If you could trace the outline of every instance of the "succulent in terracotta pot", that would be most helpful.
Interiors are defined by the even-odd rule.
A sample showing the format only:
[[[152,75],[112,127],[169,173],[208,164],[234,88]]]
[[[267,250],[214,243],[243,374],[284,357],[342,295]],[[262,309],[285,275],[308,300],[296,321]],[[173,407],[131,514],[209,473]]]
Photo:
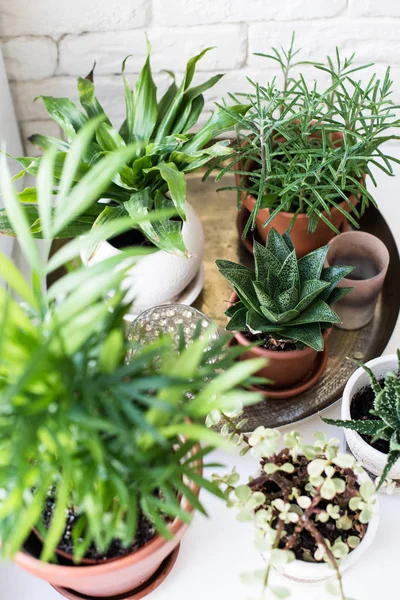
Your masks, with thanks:
[[[359,363],[359,368],[352,376],[347,383],[343,394],[342,405],[342,419],[323,419],[326,423],[344,428],[347,441],[351,450],[359,461],[363,463],[368,470],[379,477],[378,490],[384,485],[387,478],[398,481],[400,477],[400,382],[399,378],[400,366],[400,350],[396,355],[383,356],[372,360],[365,365]]]
[[[190,522],[193,509],[205,511],[197,496],[201,487],[221,496],[217,486],[202,476],[202,458],[222,440],[218,434],[208,430],[203,421],[211,409],[237,410],[238,394],[235,388],[262,365],[258,359],[243,369],[223,347],[223,339],[212,343],[207,335],[199,336],[186,348],[168,335],[140,348],[127,360],[132,345],[125,334],[124,317],[129,307],[120,283],[140,249],[130,249],[94,267],[76,266],[46,290],[46,275],[78,256],[83,245],[110,231],[110,224],[102,225],[85,239],[72,240],[48,260],[41,259],[15,191],[4,155],[0,164],[0,183],[7,214],[33,275],[28,281],[10,260],[0,255],[0,273],[10,289],[1,288],[0,386],[2,399],[0,426],[0,486],[2,494],[0,532],[3,554],[24,568],[61,589],[72,588],[76,593],[98,598],[126,594],[152,577],[166,558],[176,549]],[[103,188],[126,160],[126,150],[105,156],[92,171],[98,176],[87,175],[73,186],[67,162],[61,180],[57,209],[52,208],[49,187],[55,155],[47,152],[39,171],[38,206],[42,227],[48,233],[69,227],[84,202],[90,203],[92,196]],[[240,402],[257,401],[257,395],[240,391]],[[83,136],[90,138],[90,124],[76,138],[79,147]],[[130,219],[118,220],[119,231],[129,229]],[[95,564],[79,566],[84,559],[95,560]],[[19,294],[22,304],[13,299],[12,292]],[[33,533],[36,528],[42,541]],[[219,367],[227,368],[221,375]]]
[[[270,361],[261,374],[270,379],[278,386],[287,387],[295,384],[305,376],[312,366],[318,352],[324,351],[326,333],[333,324],[341,321],[331,307],[352,288],[337,288],[338,282],[351,271],[353,267],[339,266],[324,268],[324,262],[329,247],[323,247],[298,260],[289,234],[285,232],[282,237],[273,227],[269,232],[265,247],[256,241],[254,245],[255,271],[225,259],[216,261],[220,273],[231,283],[235,293],[231,298],[232,305],[226,311],[229,321],[226,328],[234,332],[237,343],[248,347],[248,352],[242,356],[263,355]],[[251,346],[258,341],[261,345]]]
[[[256,228],[263,242],[271,225],[281,233],[292,227],[292,239],[297,252],[301,256],[325,244],[343,229],[347,222],[357,228],[359,219],[370,203],[377,204],[367,185],[366,176],[375,185],[370,169],[372,164],[393,176],[392,163],[397,161],[380,146],[389,139],[396,139],[394,132],[399,125],[397,107],[391,98],[392,84],[389,67],[381,80],[373,72],[364,83],[359,79],[359,73],[374,65],[355,65],[355,56],[345,57],[336,49],[335,57],[328,57],[325,62],[302,62],[294,45],[294,33],[290,46],[287,50],[273,48],[270,54],[256,53],[274,63],[283,72],[266,84],[249,80],[251,91],[229,96],[238,103],[249,101],[253,105],[250,110],[236,119],[238,135],[234,157],[221,167],[217,180],[227,172],[236,174],[236,185],[231,189],[237,190],[238,208],[244,205],[250,213],[243,235]],[[331,81],[322,86],[310,75],[310,65],[326,74]],[[300,72],[302,64],[307,64],[308,74]],[[232,114],[229,106],[226,113]]]
[[[245,424],[237,425],[229,418],[223,426],[223,435],[235,437],[243,455],[248,452],[261,463],[259,472],[244,485],[239,485],[239,471],[222,476],[214,474],[214,480],[221,484],[225,491],[228,506],[238,510],[237,519],[243,522],[253,522],[255,533],[255,545],[265,559],[266,567],[241,575],[244,581],[259,586],[263,598],[263,592],[271,592],[269,597],[286,598],[289,594],[285,587],[275,585],[270,576],[272,569],[292,581],[306,583],[315,583],[327,580],[336,575],[337,583],[328,582],[329,590],[342,599],[346,600],[342,577],[342,573],[358,560],[371,544],[376,534],[379,520],[378,502],[374,484],[353,457],[340,451],[340,440],[332,438],[328,440],[324,433],[316,433],[314,445],[304,443],[300,434],[294,431],[283,435],[283,449],[281,449],[281,432],[260,426],[252,434],[244,435]]]
[[[105,154],[133,143],[135,150],[109,181],[108,186],[87,205],[79,218],[72,221],[69,228],[69,237],[80,236],[89,229],[125,216],[133,218],[131,229],[122,235],[100,241],[82,256],[91,265],[118,254],[122,248],[139,244],[152,247],[153,253],[138,262],[124,280],[139,312],[155,305],[169,302],[178,297],[187,286],[193,283],[201,268],[204,246],[203,231],[199,218],[186,201],[186,174],[194,171],[216,157],[231,154],[228,140],[209,143],[234,124],[234,118],[220,109],[216,109],[204,125],[195,134],[191,130],[198,120],[204,105],[203,93],[215,85],[223,75],[216,75],[197,85],[192,85],[197,64],[210,48],[205,49],[189,60],[182,80],[178,85],[172,73],[172,84],[162,97],[158,98],[151,68],[151,48],[148,44],[148,56],[132,91],[124,71],[127,59],[122,64],[122,77],[125,89],[126,117],[120,129],[113,126],[96,95],[93,71],[85,78],[78,78],[78,90],[81,109],[68,98],[41,97],[49,116],[62,128],[64,139],[34,134],[30,139],[31,143],[42,149],[55,149],[54,186],[58,185],[63,165],[68,162],[74,140],[83,126],[94,119],[99,119],[88,146],[71,173],[74,185],[86,174],[91,172]],[[45,237],[37,212],[36,188],[26,188],[20,195],[24,210],[36,237]],[[24,172],[36,177],[43,158],[19,157]],[[9,234],[15,233],[9,225],[5,212],[0,210],[0,231]],[[139,223],[138,218],[151,214],[153,220]],[[248,108],[235,106],[232,111],[242,113]],[[55,237],[62,237],[66,233],[60,230]]]

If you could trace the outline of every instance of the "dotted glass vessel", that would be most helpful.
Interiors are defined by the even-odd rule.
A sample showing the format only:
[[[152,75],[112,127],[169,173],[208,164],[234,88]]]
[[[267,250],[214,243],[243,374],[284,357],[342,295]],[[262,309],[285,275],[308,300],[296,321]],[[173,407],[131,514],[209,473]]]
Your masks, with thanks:
[[[174,336],[177,342],[180,338],[180,332],[183,331],[186,346],[192,342],[195,334],[199,327],[198,323],[201,322],[200,331],[197,335],[202,338],[207,330],[207,335],[210,335],[210,341],[217,339],[219,336],[216,325],[205,315],[196,309],[190,306],[177,304],[171,304],[157,306],[149,309],[140,314],[133,322],[128,330],[128,340],[138,344],[139,347],[155,340],[162,334],[168,334]],[[211,328],[211,335],[208,333]]]

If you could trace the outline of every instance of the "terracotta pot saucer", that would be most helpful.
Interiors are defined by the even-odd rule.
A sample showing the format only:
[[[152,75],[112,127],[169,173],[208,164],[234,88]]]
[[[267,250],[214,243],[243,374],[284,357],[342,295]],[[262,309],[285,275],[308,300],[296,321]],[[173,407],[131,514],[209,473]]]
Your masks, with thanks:
[[[328,348],[326,343],[323,351],[318,353],[312,369],[301,382],[290,388],[282,389],[283,388],[277,389],[272,386],[248,386],[254,391],[261,392],[267,399],[277,399],[275,400],[292,398],[299,395],[312,387],[322,375],[326,367],[328,359]]]
[[[257,229],[248,232],[245,238],[241,238],[250,213],[250,212],[243,204],[238,213],[237,218],[237,227],[239,235],[240,240],[247,250],[253,255],[253,239],[264,245],[258,233]],[[343,233],[350,231],[353,231],[348,221],[345,221],[344,225],[340,228],[340,232]]]
[[[139,600],[145,597],[155,590],[168,576],[175,564],[180,548],[179,544],[170,555],[166,558],[153,576],[139,587],[120,595],[109,597],[108,595],[107,600]],[[70,589],[55,586],[51,586],[60,594],[70,600],[102,600],[100,597],[81,594]]]

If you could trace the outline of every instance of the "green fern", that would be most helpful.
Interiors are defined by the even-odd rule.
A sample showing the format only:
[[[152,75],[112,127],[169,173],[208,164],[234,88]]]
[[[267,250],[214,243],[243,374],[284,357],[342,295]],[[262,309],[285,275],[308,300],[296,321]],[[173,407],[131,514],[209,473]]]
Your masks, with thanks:
[[[255,241],[254,245],[255,271],[230,261],[216,260],[217,267],[222,274],[231,284],[240,299],[225,312],[230,318],[227,329],[276,336],[297,343],[299,347],[308,346],[318,351],[322,351],[324,347],[323,330],[341,321],[336,313],[331,309],[332,305],[349,292],[353,288],[336,288],[338,282],[352,271],[352,267],[338,266],[323,268],[328,246],[323,247],[298,260],[288,232],[281,236],[273,227],[269,233],[265,247]]]

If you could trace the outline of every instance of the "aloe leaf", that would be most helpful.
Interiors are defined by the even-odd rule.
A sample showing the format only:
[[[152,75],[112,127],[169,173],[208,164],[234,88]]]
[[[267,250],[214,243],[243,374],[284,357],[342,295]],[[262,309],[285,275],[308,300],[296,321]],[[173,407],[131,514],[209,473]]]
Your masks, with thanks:
[[[279,311],[284,312],[295,309],[298,314],[299,311],[297,303],[299,298],[299,294],[297,286],[294,284],[292,287],[282,292],[277,296],[275,300]]]
[[[292,325],[290,322],[281,332],[290,339],[302,343],[318,352],[324,350],[324,340],[321,331],[320,323],[316,322],[314,323],[309,323],[302,325]]]
[[[226,326],[226,330],[231,331],[246,331],[246,324],[247,308],[242,303],[242,306],[236,309],[234,313],[230,317],[229,321]]]
[[[277,275],[281,282],[280,289],[284,290],[289,288],[298,287],[299,282],[299,278],[298,263],[296,253],[293,249],[288,255],[284,261]]]
[[[329,305],[322,301],[317,299],[309,306],[293,321],[292,320],[292,325],[299,325],[311,323],[340,323],[341,321],[335,312],[331,309]]]
[[[270,269],[275,272],[279,272],[281,265],[280,261],[265,247],[255,240],[253,247],[254,253],[255,267],[255,271],[257,280],[262,281],[266,280]]]
[[[237,292],[241,301],[250,309],[259,310],[259,305],[253,286],[253,282],[255,279],[254,273],[248,268],[226,260],[217,260],[216,263],[217,267],[220,272],[232,285]]]
[[[181,219],[186,220],[185,210],[186,192],[186,181],[184,173],[178,170],[177,166],[174,163],[170,162],[169,163],[162,161],[155,166],[145,170],[145,174],[154,171],[159,171],[162,178],[167,184],[173,202]]]
[[[261,332],[262,333],[269,333],[280,332],[282,329],[282,325],[275,324],[267,320],[267,318],[261,315],[257,312],[253,310],[249,310],[247,313],[246,324],[250,332],[255,333]]]
[[[298,261],[298,266],[300,277],[301,282],[309,280],[319,280],[321,275],[325,259],[328,251],[328,247],[324,246],[316,250],[305,256]]]
[[[363,435],[368,435],[372,437],[376,435],[378,431],[382,428],[382,422],[379,420],[341,420],[325,418],[321,418],[327,424],[355,431]]]
[[[265,307],[269,310],[275,313],[279,311],[279,309],[274,300],[269,295],[265,290],[261,282],[256,280],[253,284],[256,295],[258,300],[261,305]]]
[[[400,429],[400,419],[397,410],[397,401],[400,394],[400,382],[396,374],[392,373],[388,373],[385,377],[385,381],[384,388],[376,395],[374,403],[374,409],[381,419],[389,426],[395,429]]]
[[[306,280],[308,281],[303,281],[300,292],[300,298],[298,303],[295,308],[300,312],[304,311],[318,296],[321,300],[321,294],[329,285],[329,283],[325,281],[313,280]]]
[[[229,306],[224,313],[226,316],[231,317],[239,310],[242,308],[245,308],[245,306],[240,300]]]
[[[147,144],[150,139],[157,121],[158,111],[156,89],[152,76],[150,61],[151,47],[147,39],[148,55],[144,66],[137,80],[133,95],[135,111],[134,110],[133,131],[136,140]]]
[[[329,267],[323,269],[321,273],[321,279],[329,283],[329,286],[320,296],[321,299],[331,304],[330,295],[340,281],[348,275],[353,271],[354,267],[348,266],[335,266]]]
[[[355,288],[353,287],[336,287],[331,293],[329,297],[329,304],[332,306],[337,302],[339,301]]]
[[[283,264],[284,262],[289,256],[289,255],[294,252],[290,250],[283,239],[275,229],[271,228],[269,232],[267,237],[266,248],[269,253],[273,255]]]

